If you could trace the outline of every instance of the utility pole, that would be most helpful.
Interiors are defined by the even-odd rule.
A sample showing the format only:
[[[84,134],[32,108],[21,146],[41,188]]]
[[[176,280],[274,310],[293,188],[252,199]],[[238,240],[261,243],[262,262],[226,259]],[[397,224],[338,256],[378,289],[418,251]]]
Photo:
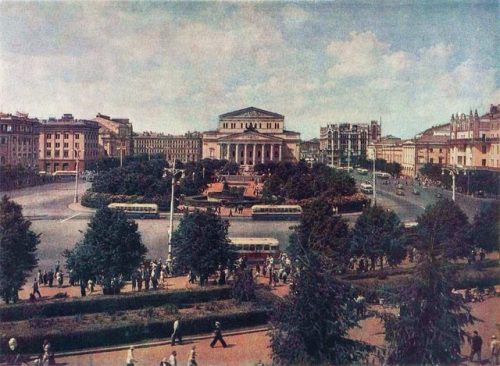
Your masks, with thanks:
[[[79,155],[78,157],[79,152],[80,151],[75,149],[74,152],[76,160],[75,171],[75,184],[74,199],[74,203],[78,203],[78,198],[79,200],[78,193],[78,184],[79,166]]]
[[[443,169],[442,167],[442,175],[444,175],[446,170],[447,171],[452,175],[452,199],[455,203],[456,193],[456,177],[459,173],[460,172],[456,169],[454,168],[448,168],[444,167]]]
[[[348,135],[348,148],[347,165],[347,170],[349,173],[350,169],[350,161],[351,145],[351,141],[350,137],[351,137],[349,133]]]
[[[373,148],[374,155],[372,161],[372,176],[373,202],[373,206],[377,205],[376,204],[376,173],[375,175],[376,167],[376,146],[374,143],[374,150]]]
[[[172,176],[171,185],[171,200],[170,204],[169,227],[168,250],[168,255],[171,259],[172,251],[172,246],[171,241],[172,243],[173,224],[174,202],[175,192],[174,194],[175,188],[175,179],[176,175],[180,172],[184,173],[183,169],[175,169],[176,161],[174,157],[173,167],[171,168],[165,168],[165,174],[167,170],[169,172],[170,172]]]

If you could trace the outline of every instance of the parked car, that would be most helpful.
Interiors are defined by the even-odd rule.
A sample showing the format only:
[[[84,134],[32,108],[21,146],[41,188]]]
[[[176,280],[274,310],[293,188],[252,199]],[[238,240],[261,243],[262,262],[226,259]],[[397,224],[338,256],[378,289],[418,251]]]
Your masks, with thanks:
[[[414,195],[420,195],[420,191],[415,188],[414,188],[412,192]]]
[[[396,191],[396,195],[400,196],[404,196],[405,195],[404,190],[400,189],[397,189]]]

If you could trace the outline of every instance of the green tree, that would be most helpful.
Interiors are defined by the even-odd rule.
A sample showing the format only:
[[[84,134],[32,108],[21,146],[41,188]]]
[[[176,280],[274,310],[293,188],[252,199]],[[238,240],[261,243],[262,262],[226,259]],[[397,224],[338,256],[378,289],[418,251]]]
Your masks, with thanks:
[[[385,329],[385,338],[387,345],[386,363],[402,365],[438,365],[457,364],[461,362],[460,347],[464,339],[464,326],[473,322],[470,310],[465,304],[461,295],[452,293],[452,287],[448,279],[448,274],[444,264],[425,255],[423,260],[418,264],[410,278],[402,283],[392,294],[386,294],[388,302],[399,307],[399,314],[385,313],[381,314]]]
[[[176,231],[172,234],[172,247],[177,270],[183,273],[191,270],[196,276],[200,276],[202,284],[220,267],[232,266],[235,256],[229,244],[228,233],[228,222],[223,220],[217,215],[211,212],[204,212],[196,211],[183,216]]]
[[[417,218],[418,224],[416,230],[417,239],[415,242],[416,248],[427,253],[432,256],[436,257],[441,256],[448,259],[453,259],[466,257],[471,251],[473,242],[470,236],[470,225],[464,212],[452,201],[445,199],[441,199],[433,205],[426,207],[425,212]]]
[[[499,231],[500,233],[500,206],[498,202],[491,202],[481,205],[479,213],[475,217],[471,229],[472,230],[471,235],[473,239],[474,245],[487,251],[492,251],[497,250],[500,242]]]
[[[128,219],[123,212],[104,207],[98,210],[90,222],[82,240],[76,244],[75,248],[64,253],[67,259],[67,268],[73,270],[78,279],[85,280],[102,276],[104,293],[119,291],[119,287],[112,286],[112,280],[122,277],[128,278],[131,274],[144,260],[147,249],[142,242],[137,223]]]
[[[18,290],[25,284],[28,277],[37,264],[36,252],[39,241],[39,234],[35,234],[30,228],[31,222],[23,217],[21,206],[14,202],[4,195],[0,202],[0,295],[7,304],[11,301],[16,302],[18,298]]]
[[[368,349],[366,345],[348,338],[348,331],[359,323],[356,313],[355,293],[349,285],[338,280],[330,269],[322,263],[320,255],[306,247],[299,245],[299,251],[296,258],[299,268],[294,275],[289,294],[283,300],[276,303],[275,308],[271,315],[272,328],[270,332],[273,363],[279,365],[351,364],[361,360]]]
[[[346,220],[340,216],[333,214],[332,206],[326,200],[316,199],[304,207],[300,223],[290,237],[290,244],[288,250],[289,254],[294,257],[299,249],[303,246],[307,247],[319,253],[329,259],[332,265],[336,270],[343,271],[348,263],[350,258],[350,231]]]
[[[403,260],[406,254],[403,237],[404,231],[403,227],[398,217],[393,211],[387,210],[380,206],[366,207],[356,221],[352,234],[351,250],[353,254],[367,256],[371,261],[371,267],[375,270],[375,264],[378,259],[383,270],[383,258],[386,256],[390,265],[397,265]]]

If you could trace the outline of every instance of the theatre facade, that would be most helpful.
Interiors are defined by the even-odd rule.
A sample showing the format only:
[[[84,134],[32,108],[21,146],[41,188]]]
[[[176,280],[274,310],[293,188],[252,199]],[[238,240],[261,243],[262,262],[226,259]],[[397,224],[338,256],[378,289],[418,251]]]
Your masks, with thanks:
[[[284,124],[284,115],[252,107],[239,110],[220,115],[218,129],[214,131],[203,132],[203,158],[218,159],[224,159],[238,163],[246,168],[250,168],[259,163],[286,161],[298,161],[300,154],[300,133],[286,130]]]

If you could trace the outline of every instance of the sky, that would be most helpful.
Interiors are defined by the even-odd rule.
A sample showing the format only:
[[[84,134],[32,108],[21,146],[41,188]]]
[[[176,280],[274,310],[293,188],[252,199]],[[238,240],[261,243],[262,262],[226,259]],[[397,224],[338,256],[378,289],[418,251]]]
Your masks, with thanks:
[[[42,119],[71,113],[78,118],[93,118],[99,112],[113,117],[130,118],[135,130],[180,133],[216,129],[219,114],[251,106],[284,114],[286,129],[300,131],[303,139],[319,137],[319,128],[329,123],[346,122],[366,122],[382,118],[383,133],[407,138],[433,125],[448,122],[452,113],[468,113],[471,108],[483,113],[493,104],[500,104],[498,65],[499,6],[497,1],[353,1],[323,2],[18,2],[0,1],[0,111],[10,113],[21,111]]]

